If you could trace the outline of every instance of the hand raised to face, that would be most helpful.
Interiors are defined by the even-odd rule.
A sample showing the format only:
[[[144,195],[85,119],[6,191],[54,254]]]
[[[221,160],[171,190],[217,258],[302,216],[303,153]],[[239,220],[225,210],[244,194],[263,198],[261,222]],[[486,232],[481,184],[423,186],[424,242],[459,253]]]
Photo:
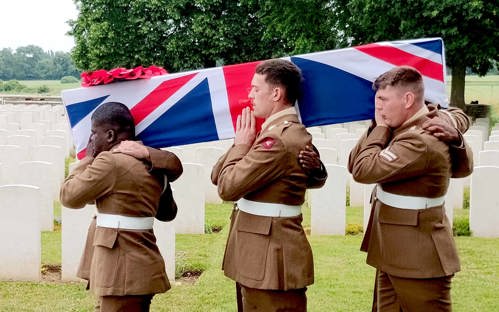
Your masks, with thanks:
[[[236,123],[236,129],[234,141],[234,145],[242,145],[240,144],[252,145],[256,137],[256,126],[255,117],[252,110],[248,107],[245,107],[242,111],[240,115],[238,115]]]

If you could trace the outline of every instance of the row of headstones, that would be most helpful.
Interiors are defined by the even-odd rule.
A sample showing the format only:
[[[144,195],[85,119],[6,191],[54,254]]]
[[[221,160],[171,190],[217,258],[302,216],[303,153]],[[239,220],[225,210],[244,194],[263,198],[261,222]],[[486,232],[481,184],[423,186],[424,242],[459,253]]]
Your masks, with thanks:
[[[52,202],[58,199],[58,193],[60,185],[64,178],[65,164],[65,158],[63,149],[59,146],[51,145],[37,145],[31,147],[32,153],[28,158],[28,153],[21,146],[13,145],[0,145],[0,185],[5,184],[24,184],[33,185],[43,188],[43,192],[44,202],[50,203],[46,209],[51,216]],[[46,218],[42,219],[43,229],[47,230],[52,229],[52,221]]]
[[[41,105],[31,104],[27,105],[23,104],[4,104],[0,106],[0,125],[3,125],[11,130],[31,128],[33,123],[39,123],[46,124],[50,127],[47,129],[53,129],[53,125],[67,124],[67,118],[65,109],[63,105]]]
[[[0,261],[2,265],[0,272],[0,279],[31,280],[38,280],[40,276],[41,231],[39,209],[43,191],[38,187],[25,185],[0,186],[0,209],[5,212],[0,221],[0,247]],[[177,181],[173,183],[174,193],[179,209],[177,217],[173,222],[166,223],[155,221],[155,229],[158,245],[166,263],[168,276],[173,280],[175,276],[175,233],[204,233],[204,199],[201,193],[197,194],[192,192],[202,175],[202,167],[198,164],[184,164],[185,174]],[[346,222],[346,188],[348,175],[345,167],[340,165],[326,165],[330,177],[323,188],[310,191],[311,219],[311,235],[344,235]],[[493,195],[495,190],[495,183],[490,183],[499,176],[499,167],[478,166],[475,170],[470,189],[470,228],[474,236],[491,237],[499,237],[499,204]],[[62,208],[62,280],[74,280],[86,237],[87,228],[96,209],[89,206],[77,210]],[[368,220],[370,209],[369,198],[374,185],[364,185],[364,229]],[[449,219],[452,220],[451,209],[446,209]]]
[[[0,185],[27,185],[34,186],[40,189],[40,195],[38,201],[38,217],[39,227],[44,231],[49,231],[53,230],[54,220],[53,209],[55,200],[58,200],[59,189],[63,178],[63,174],[55,164],[47,161],[22,161],[15,168],[0,163]],[[6,177],[5,172],[14,173]]]
[[[202,165],[185,163],[184,168],[184,173],[180,179],[173,183],[174,195],[180,208],[176,220],[168,224],[164,225],[166,234],[161,234],[158,228],[158,236],[168,241],[160,244],[162,249],[171,249],[174,244],[174,236],[172,228],[176,228],[178,233],[204,233],[204,199],[202,181],[204,173]],[[327,167],[330,177],[322,189],[312,191],[311,200],[312,214],[311,227],[313,235],[320,234],[335,234],[344,235],[345,229],[346,182],[348,175],[344,166],[327,164]],[[483,187],[494,185],[490,183],[491,177],[497,177],[498,167],[477,167],[472,181],[470,205],[470,222],[473,233],[477,236],[489,236],[499,235],[491,230],[498,228],[499,220],[495,220],[489,215],[497,215],[497,203],[493,203],[493,191]],[[63,209],[63,232],[65,237],[71,237],[72,233],[80,238],[81,244],[76,243],[76,237],[64,241],[63,252],[63,273],[64,279],[70,279],[74,274],[80,257],[86,230],[90,219],[89,214],[85,217],[77,216],[85,211],[90,214],[89,209],[78,211]],[[369,206],[366,202],[372,188],[364,186],[363,193],[365,212],[364,224],[367,220]],[[166,251],[162,253],[168,257],[167,261],[170,265],[174,264],[174,253]],[[40,195],[18,194],[14,198],[32,199]],[[7,223],[18,224],[18,220],[25,219],[16,217],[4,219]],[[5,198],[2,202],[18,207],[24,205],[16,205],[12,198]],[[35,213],[31,213],[31,217],[36,216],[37,225],[40,226],[40,217]],[[40,199],[37,199],[34,211],[39,211],[39,206]],[[170,268],[169,276],[174,278],[174,269]],[[16,234],[6,226],[6,233]],[[192,193],[193,188],[200,191],[197,193]],[[68,218],[68,214],[73,214],[75,218]],[[16,213],[22,209],[13,209]],[[6,251],[11,254],[7,245]],[[11,211],[12,209],[5,209],[3,211]],[[31,224],[31,229],[37,226]],[[453,211],[448,208],[447,213]],[[35,188],[29,185],[28,189]],[[38,236],[40,231],[38,226]]]
[[[482,151],[499,150],[499,124],[494,125],[489,131],[489,119],[477,119],[467,132],[464,135],[465,141],[469,144],[473,151],[475,165],[488,165],[488,159],[492,156],[481,156],[480,153]]]
[[[0,210],[4,212],[0,222],[0,280],[41,280],[41,247],[40,204],[43,192],[39,187],[21,184],[0,186]],[[95,212],[95,207],[89,205],[82,209],[71,209],[63,208],[61,212],[62,223],[61,242],[61,279],[66,281],[71,280],[78,280],[76,273],[84,246],[89,225]],[[171,280],[175,280],[175,232],[172,224],[155,220],[154,229],[160,251],[165,259],[167,274]]]
[[[340,165],[325,165],[330,175],[323,188],[311,190],[310,200],[311,210],[311,235],[345,235],[346,209],[345,197],[348,175],[346,168]],[[499,203],[495,195],[496,187],[494,181],[499,181],[499,165],[494,166],[478,166],[474,168],[474,172],[471,179],[469,217],[470,226],[473,236],[482,237],[499,237]],[[453,209],[462,207],[463,197],[462,188],[462,179],[452,179],[445,201],[446,213],[451,225],[453,218]],[[371,208],[370,199],[374,185],[362,185],[364,214],[363,223],[364,229],[366,228]]]

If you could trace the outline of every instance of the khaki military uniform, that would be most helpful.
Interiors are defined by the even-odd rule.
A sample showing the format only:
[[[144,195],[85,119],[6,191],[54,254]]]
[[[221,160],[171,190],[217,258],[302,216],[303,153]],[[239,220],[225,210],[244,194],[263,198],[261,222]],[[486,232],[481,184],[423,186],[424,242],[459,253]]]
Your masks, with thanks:
[[[442,288],[431,293],[438,297],[420,300],[415,310],[414,302],[401,300],[392,303],[405,311],[417,311],[429,309],[441,299],[441,306],[444,310],[450,308],[450,277],[461,268],[452,233],[452,229],[446,216],[442,198],[446,193],[452,173],[450,152],[447,145],[421,129],[422,122],[439,114],[436,110],[423,107],[420,111],[398,128],[393,131],[387,127],[371,127],[361,138],[350,154],[348,168],[356,181],[363,183],[378,183],[373,193],[371,215],[360,250],[367,251],[367,263],[378,270],[378,283],[382,278],[386,282],[393,276],[392,285],[406,285],[395,291],[395,298],[404,294],[412,296],[434,284],[439,277]],[[410,283],[397,283],[394,278],[401,278]],[[416,281],[425,281],[428,285],[418,286]],[[384,311],[385,301],[378,306]],[[466,175],[472,171],[458,174]],[[393,297],[386,299],[393,301]]]
[[[261,130],[252,146],[240,145],[232,146],[215,165],[212,172],[212,182],[218,186],[218,192],[223,200],[236,201],[242,198],[259,203],[298,205],[303,204],[306,189],[310,182],[300,165],[297,158],[299,151],[307,145],[311,145],[311,136],[300,122],[293,107],[271,116],[262,126]],[[303,289],[314,282],[312,251],[301,224],[302,220],[301,214],[290,217],[264,216],[241,211],[236,208],[232,216],[231,226],[223,262],[224,274],[244,287],[262,290],[284,290]],[[324,180],[312,186],[320,186],[326,181]]]
[[[468,130],[471,124],[471,120],[461,109],[454,107],[450,107],[446,109],[441,109],[437,106],[431,104],[427,106],[433,115],[434,110],[438,109],[437,116],[446,120],[450,124],[454,126],[459,132],[462,144],[458,146],[456,145],[450,145],[449,149],[452,165],[452,178],[460,178],[468,176],[473,170],[473,155],[471,147],[467,144],[462,135],[464,133]]]
[[[90,289],[98,296],[123,296],[148,295],[165,292],[170,288],[163,259],[156,244],[156,239],[152,229],[133,230],[125,228],[97,227],[94,220],[90,226],[85,249],[78,273],[79,277],[89,280]],[[76,208],[81,208],[95,200],[98,213],[131,217],[156,217],[161,194],[164,186],[163,176],[157,176],[151,173],[148,166],[141,161],[129,155],[110,151],[106,151],[99,154],[95,159],[88,157],[80,161],[61,187],[60,196],[61,202],[65,207]],[[180,169],[171,171],[174,176],[179,176],[182,170]]]

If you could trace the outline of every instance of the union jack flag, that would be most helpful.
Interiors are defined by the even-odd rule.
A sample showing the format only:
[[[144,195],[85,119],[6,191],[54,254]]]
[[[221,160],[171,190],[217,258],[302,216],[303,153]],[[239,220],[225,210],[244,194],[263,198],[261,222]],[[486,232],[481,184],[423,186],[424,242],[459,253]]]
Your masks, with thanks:
[[[234,138],[236,119],[242,108],[249,105],[248,91],[255,68],[259,61],[158,76],[150,78],[62,91],[62,99],[67,111],[78,158],[83,157],[90,133],[90,116],[101,103],[112,101],[122,102],[130,108],[136,123],[136,134],[147,145],[154,147],[164,147]],[[445,66],[444,45],[441,37],[413,40],[382,42],[342,49],[293,56],[285,58],[297,65],[303,73],[302,96],[296,105],[302,121],[307,127],[370,119],[374,114],[374,93],[371,87],[374,80],[381,74],[398,65],[409,65],[418,69],[423,75],[426,100],[448,106],[445,87]]]

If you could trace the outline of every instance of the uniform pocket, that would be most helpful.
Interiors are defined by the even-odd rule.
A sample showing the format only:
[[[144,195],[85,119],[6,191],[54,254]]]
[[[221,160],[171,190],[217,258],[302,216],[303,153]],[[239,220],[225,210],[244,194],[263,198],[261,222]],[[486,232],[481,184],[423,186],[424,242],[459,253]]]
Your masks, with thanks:
[[[380,244],[381,248],[381,254],[384,262],[391,266],[401,269],[418,269],[420,265],[418,260],[420,256],[420,252],[422,247],[422,237],[418,227],[418,210],[405,210],[387,207],[385,206],[380,209],[379,217],[381,240]]]
[[[115,285],[117,273],[119,266],[120,256],[118,248],[114,248],[117,240],[118,231],[115,229],[96,227],[93,245],[94,247],[94,251],[91,268],[94,286],[99,288],[106,287],[111,287]]]
[[[165,265],[162,259],[159,255],[152,255],[148,253],[141,253],[138,251],[134,252],[132,251],[125,255],[126,274],[125,281],[125,292],[128,294],[139,294],[165,292],[169,287],[165,270]]]
[[[451,232],[449,227],[441,223],[434,224],[433,230],[431,234],[441,264],[444,271],[447,275],[454,273],[460,270],[460,266],[459,259],[456,246]]]
[[[272,219],[268,217],[264,217],[252,215],[241,212],[238,217],[237,223],[236,244],[236,258],[235,260],[240,274],[246,277],[256,280],[263,280],[265,273],[266,263],[270,241],[270,234]]]

